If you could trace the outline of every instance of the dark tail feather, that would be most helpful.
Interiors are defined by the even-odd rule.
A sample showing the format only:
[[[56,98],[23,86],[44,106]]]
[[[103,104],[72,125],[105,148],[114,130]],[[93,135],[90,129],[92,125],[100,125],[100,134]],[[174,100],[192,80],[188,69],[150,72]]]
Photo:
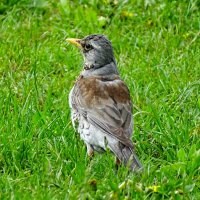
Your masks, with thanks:
[[[122,144],[119,144],[117,148],[116,149],[116,145],[113,149],[112,147],[111,149],[118,159],[126,166],[130,168],[130,170],[135,171],[140,171],[142,170],[142,166],[139,160],[134,151],[131,147],[126,146]]]
[[[121,159],[119,158],[122,162],[132,170],[134,171],[138,171],[142,170],[142,166],[140,162],[133,149],[129,148],[131,147],[124,146],[121,151],[122,151],[122,157]]]

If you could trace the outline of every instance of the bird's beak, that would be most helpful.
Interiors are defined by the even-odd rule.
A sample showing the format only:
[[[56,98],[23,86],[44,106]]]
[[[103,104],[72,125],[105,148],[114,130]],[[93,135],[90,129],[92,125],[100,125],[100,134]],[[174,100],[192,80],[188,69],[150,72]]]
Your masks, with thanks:
[[[81,48],[82,47],[80,42],[81,40],[82,39],[73,38],[70,38],[66,39],[66,41],[72,44],[73,44],[79,48]]]

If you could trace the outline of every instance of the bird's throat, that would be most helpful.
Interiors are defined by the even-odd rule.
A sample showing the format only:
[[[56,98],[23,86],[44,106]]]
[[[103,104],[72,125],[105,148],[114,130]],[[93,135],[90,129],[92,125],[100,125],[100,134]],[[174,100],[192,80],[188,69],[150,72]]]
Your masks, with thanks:
[[[85,63],[84,66],[84,70],[89,70],[95,67],[94,66],[93,64],[89,64]]]
[[[81,74],[84,76],[101,76],[114,74],[118,75],[119,74],[115,63],[113,62],[112,62],[108,64],[103,66],[96,66],[93,64],[88,65],[88,64],[85,63],[84,65],[84,69]]]

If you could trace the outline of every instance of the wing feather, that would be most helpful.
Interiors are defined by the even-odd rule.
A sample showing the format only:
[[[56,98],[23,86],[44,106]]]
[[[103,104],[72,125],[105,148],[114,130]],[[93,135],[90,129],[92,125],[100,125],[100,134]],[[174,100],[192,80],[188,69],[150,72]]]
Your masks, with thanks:
[[[112,80],[106,80],[101,77],[81,77],[76,83],[73,89],[71,97],[71,102],[72,108],[78,111],[90,123],[94,126],[101,130],[105,133],[117,139],[126,146],[133,147],[130,137],[132,133],[132,112],[131,110],[132,106],[128,89],[122,80],[118,77]]]

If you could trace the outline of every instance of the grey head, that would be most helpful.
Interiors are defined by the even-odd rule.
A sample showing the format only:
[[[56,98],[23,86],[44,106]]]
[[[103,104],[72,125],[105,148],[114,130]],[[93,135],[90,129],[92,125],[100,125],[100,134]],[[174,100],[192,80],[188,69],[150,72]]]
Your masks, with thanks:
[[[82,73],[82,75],[86,76],[95,75],[111,75],[118,74],[118,72],[112,46],[111,42],[106,38],[106,36],[99,34],[94,34],[87,36],[82,39],[77,39],[71,38],[66,40],[80,48],[84,58],[84,69]]]

